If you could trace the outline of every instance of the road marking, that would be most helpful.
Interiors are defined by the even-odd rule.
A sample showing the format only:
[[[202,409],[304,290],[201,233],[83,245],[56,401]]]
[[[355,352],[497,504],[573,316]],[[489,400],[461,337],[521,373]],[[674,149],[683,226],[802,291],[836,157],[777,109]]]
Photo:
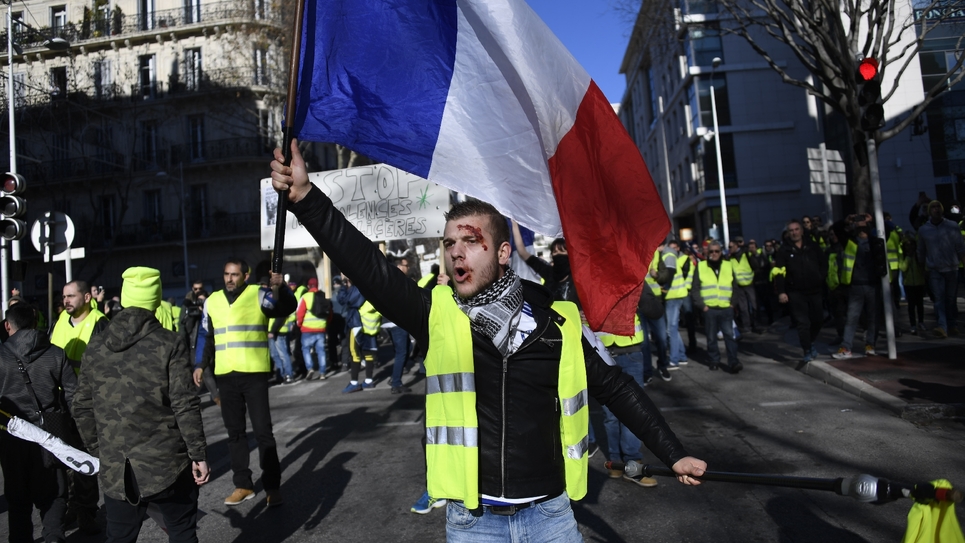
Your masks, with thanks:
[[[807,403],[809,402],[805,400],[801,400],[797,401],[787,401],[765,402],[757,404],[762,407],[774,407],[789,406]]]
[[[658,409],[663,412],[680,411],[701,410],[709,410],[714,408],[708,405],[702,406],[686,406],[664,407]]]

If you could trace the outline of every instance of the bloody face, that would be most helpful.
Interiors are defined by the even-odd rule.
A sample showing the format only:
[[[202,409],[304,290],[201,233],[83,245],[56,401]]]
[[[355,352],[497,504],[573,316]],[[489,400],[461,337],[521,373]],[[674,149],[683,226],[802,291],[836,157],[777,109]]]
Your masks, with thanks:
[[[503,275],[503,265],[507,264],[509,259],[509,245],[507,241],[496,247],[489,229],[489,218],[484,216],[470,216],[448,221],[445,228],[443,240],[445,251],[445,261],[458,296],[467,299],[481,292]]]

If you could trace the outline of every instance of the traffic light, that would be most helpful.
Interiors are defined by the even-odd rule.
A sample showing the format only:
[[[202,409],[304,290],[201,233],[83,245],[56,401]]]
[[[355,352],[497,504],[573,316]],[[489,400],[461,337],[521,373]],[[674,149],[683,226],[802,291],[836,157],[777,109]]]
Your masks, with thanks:
[[[2,217],[0,221],[0,233],[6,240],[20,240],[27,234],[27,224],[21,219],[26,213],[26,200],[20,196],[26,188],[26,182],[23,176],[15,173],[6,172],[3,180],[2,193],[0,197],[0,213]]]
[[[884,109],[881,103],[881,85],[879,73],[879,64],[876,59],[869,57],[859,61],[857,72],[858,90],[858,104],[861,109],[860,128],[867,132],[872,132],[884,125]]]

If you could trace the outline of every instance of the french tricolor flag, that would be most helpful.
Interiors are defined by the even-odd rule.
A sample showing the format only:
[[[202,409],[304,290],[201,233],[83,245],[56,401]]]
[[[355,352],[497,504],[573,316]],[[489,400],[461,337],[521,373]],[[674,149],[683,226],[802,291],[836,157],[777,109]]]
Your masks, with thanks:
[[[646,271],[656,246],[669,230],[669,221],[643,159],[600,89],[549,29],[523,0],[309,0],[306,4],[294,134],[301,139],[335,143],[489,203],[524,226],[551,236],[565,235],[576,286],[589,324],[595,329],[630,334]]]

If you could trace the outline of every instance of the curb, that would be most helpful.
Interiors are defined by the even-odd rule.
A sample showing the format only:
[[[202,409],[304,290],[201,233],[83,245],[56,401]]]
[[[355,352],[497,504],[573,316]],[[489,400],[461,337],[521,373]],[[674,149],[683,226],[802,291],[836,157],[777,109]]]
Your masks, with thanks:
[[[822,361],[812,361],[799,370],[803,373],[827,384],[869,401],[890,411],[901,418],[912,422],[921,423],[946,419],[952,420],[965,418],[965,404],[910,404]]]

